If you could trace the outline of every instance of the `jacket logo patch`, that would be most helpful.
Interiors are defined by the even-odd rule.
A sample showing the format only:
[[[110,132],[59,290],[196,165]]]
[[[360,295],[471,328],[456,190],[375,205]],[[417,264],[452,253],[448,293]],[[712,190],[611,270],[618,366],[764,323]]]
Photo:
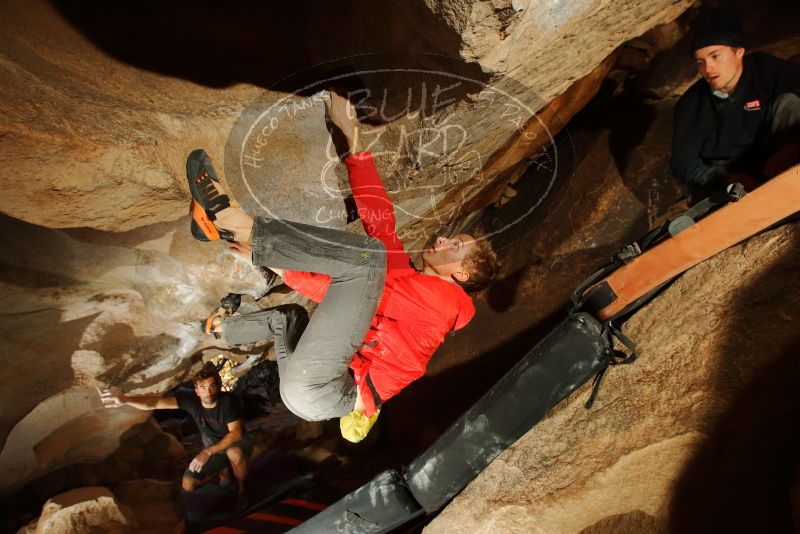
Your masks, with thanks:
[[[745,110],[749,111],[760,110],[761,108],[760,100],[755,100],[745,103],[744,108]]]

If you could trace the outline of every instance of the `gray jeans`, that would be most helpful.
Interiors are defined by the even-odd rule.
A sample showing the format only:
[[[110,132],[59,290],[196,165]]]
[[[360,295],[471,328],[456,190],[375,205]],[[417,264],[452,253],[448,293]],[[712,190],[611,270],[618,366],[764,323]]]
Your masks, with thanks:
[[[252,235],[253,263],[261,266],[331,275],[331,281],[326,294],[304,331],[305,313],[302,307],[289,305],[260,311],[252,314],[229,317],[224,324],[225,340],[234,345],[249,343],[274,336],[280,376],[280,391],[283,402],[293,413],[306,420],[321,420],[343,416],[353,410],[356,396],[355,384],[348,370],[353,355],[361,345],[382,296],[386,271],[386,254],[384,244],[377,239],[341,231],[267,218],[256,218]]]

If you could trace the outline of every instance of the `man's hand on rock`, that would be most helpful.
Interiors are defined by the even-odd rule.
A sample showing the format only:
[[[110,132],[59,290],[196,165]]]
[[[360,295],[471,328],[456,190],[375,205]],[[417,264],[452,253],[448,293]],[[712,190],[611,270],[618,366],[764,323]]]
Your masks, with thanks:
[[[325,103],[329,119],[342,133],[347,141],[349,154],[356,154],[358,134],[358,123],[355,108],[351,102],[345,97],[331,90],[327,94],[322,97]]]
[[[189,466],[189,470],[195,472],[200,472],[209,459],[213,454],[207,450],[209,449],[203,449],[192,461]]]
[[[107,408],[116,408],[125,405],[125,396],[119,388],[115,387],[111,387],[107,389],[97,389],[104,407]]]

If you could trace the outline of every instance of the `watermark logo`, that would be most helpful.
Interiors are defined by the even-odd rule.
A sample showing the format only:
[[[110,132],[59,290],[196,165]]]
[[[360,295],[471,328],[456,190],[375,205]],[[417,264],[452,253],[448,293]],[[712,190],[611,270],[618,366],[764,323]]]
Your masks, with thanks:
[[[384,227],[393,212],[382,210],[366,215],[363,210],[382,202],[382,195],[360,194],[359,202],[354,202],[342,156],[346,149],[335,127],[327,121],[323,96],[332,89],[348,97],[356,108],[360,122],[359,151],[370,151],[393,204],[398,233],[410,253],[421,252],[434,237],[460,229],[462,222],[485,203],[485,195],[502,190],[503,159],[525,152],[523,160],[546,153],[552,173],[544,178],[550,182],[539,197],[510,222],[488,234],[487,238],[528,217],[549,193],[557,173],[557,152],[550,132],[535,116],[545,105],[528,88],[509,77],[469,74],[463,63],[448,58],[424,56],[422,62],[410,55],[400,67],[396,57],[388,58],[384,67],[381,56],[373,55],[365,68],[351,68],[339,73],[320,75],[286,93],[268,92],[264,98],[250,104],[241,115],[228,140],[225,156],[226,179],[245,210],[257,215],[313,226],[344,229],[357,218],[369,218],[373,225]],[[436,66],[423,68],[407,67],[416,63]],[[365,228],[368,233],[386,228]]]

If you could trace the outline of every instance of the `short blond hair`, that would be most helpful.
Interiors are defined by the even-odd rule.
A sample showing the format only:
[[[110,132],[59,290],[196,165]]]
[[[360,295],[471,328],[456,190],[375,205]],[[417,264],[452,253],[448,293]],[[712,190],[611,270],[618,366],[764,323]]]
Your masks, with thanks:
[[[467,292],[475,292],[484,288],[496,277],[499,270],[499,261],[497,255],[488,239],[480,232],[469,233],[475,239],[474,244],[475,248],[463,261],[464,268],[469,274],[468,280],[459,283]]]

